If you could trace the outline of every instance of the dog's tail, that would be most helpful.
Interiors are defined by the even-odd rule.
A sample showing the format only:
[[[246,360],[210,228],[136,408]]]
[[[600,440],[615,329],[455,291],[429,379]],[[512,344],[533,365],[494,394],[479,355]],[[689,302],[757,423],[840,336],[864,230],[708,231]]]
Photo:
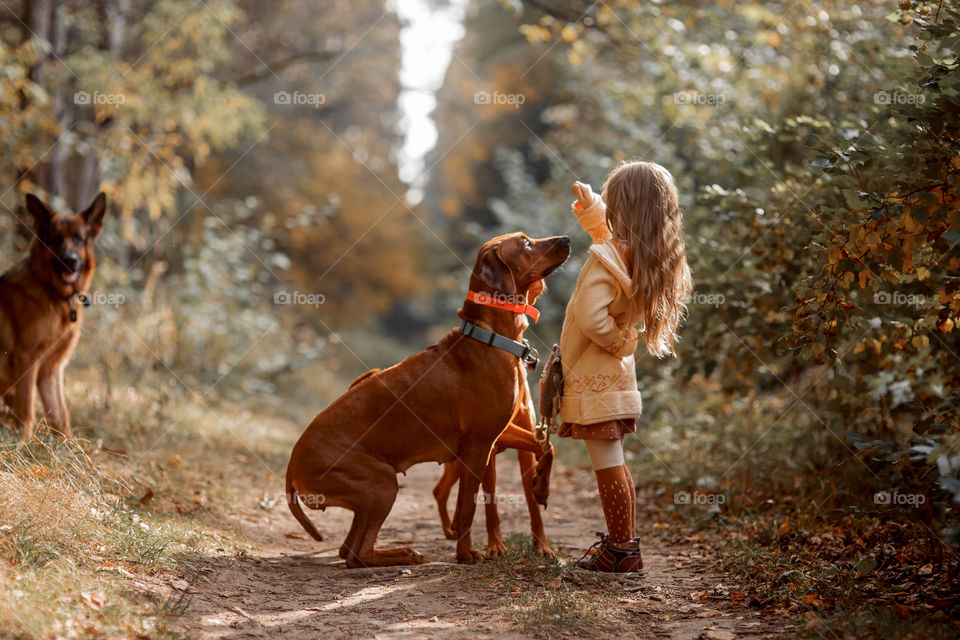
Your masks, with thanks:
[[[286,479],[286,490],[287,502],[291,512],[293,515],[311,537],[318,541],[323,541],[323,536],[317,529],[310,519],[305,514],[299,501],[295,487],[293,485],[292,475],[288,471]]]

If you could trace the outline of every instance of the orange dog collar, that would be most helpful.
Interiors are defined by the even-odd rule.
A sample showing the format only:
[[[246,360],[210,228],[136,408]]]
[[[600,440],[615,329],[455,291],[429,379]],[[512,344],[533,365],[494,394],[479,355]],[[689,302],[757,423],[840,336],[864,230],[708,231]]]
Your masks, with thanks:
[[[540,312],[532,306],[527,304],[517,304],[498,299],[505,294],[494,294],[480,293],[470,290],[467,295],[467,300],[480,305],[516,313],[524,314],[530,317],[535,324],[538,323]]]

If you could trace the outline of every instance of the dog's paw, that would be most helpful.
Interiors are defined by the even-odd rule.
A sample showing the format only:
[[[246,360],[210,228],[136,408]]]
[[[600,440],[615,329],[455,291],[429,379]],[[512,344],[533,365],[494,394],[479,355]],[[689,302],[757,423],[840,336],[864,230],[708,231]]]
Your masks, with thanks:
[[[473,564],[482,561],[484,556],[478,551],[474,549],[470,549],[468,553],[457,552],[457,561],[462,564]]]
[[[443,531],[445,538],[449,540],[456,540],[457,536],[452,527],[444,527]]]
[[[546,559],[553,559],[557,556],[545,541],[534,540],[534,547],[540,556]]]
[[[507,549],[503,539],[496,540],[488,541],[486,556],[487,559],[496,558],[506,553]]]

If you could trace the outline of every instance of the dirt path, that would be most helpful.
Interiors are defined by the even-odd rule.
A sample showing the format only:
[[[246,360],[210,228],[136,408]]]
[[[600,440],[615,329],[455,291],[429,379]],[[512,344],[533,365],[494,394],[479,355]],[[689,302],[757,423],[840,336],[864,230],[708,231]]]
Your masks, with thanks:
[[[271,510],[238,515],[238,523],[251,545],[251,553],[239,556],[207,556],[200,560],[201,577],[188,589],[192,598],[181,622],[184,631],[201,638],[489,638],[580,637],[585,634],[516,620],[516,612],[535,606],[539,597],[563,608],[563,598],[574,592],[584,599],[570,602],[598,602],[586,634],[593,638],[700,638],[771,637],[787,632],[793,620],[761,618],[755,609],[731,604],[729,595],[735,589],[704,569],[705,561],[695,544],[669,545],[652,539],[644,550],[645,574],[637,581],[554,567],[555,576],[545,584],[520,576],[502,561],[466,566],[455,564],[453,542],[443,539],[430,490],[441,472],[438,466],[426,464],[411,469],[402,481],[399,498],[379,537],[381,546],[413,545],[430,563],[412,568],[347,569],[335,553],[349,526],[349,513],[338,509],[309,513],[326,537],[324,542],[286,537],[303,533],[282,502]],[[603,529],[602,516],[589,471],[566,472],[555,468],[550,508],[546,512],[546,530],[553,547],[564,558],[577,557],[594,541],[593,532]],[[507,453],[498,459],[504,536],[529,533],[528,522],[514,457]],[[482,549],[485,535],[481,508],[474,526],[474,542]],[[527,555],[519,564],[540,564]]]

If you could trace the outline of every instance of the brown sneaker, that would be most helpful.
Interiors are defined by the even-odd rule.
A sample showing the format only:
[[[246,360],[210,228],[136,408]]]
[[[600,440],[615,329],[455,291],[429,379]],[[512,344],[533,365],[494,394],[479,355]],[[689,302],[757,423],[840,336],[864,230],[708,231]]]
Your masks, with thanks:
[[[639,546],[639,538],[635,538],[627,542],[619,543],[611,541],[608,535],[598,532],[600,540],[591,547],[577,563],[578,568],[594,571],[616,573],[632,573],[642,571],[643,567],[642,555]]]

